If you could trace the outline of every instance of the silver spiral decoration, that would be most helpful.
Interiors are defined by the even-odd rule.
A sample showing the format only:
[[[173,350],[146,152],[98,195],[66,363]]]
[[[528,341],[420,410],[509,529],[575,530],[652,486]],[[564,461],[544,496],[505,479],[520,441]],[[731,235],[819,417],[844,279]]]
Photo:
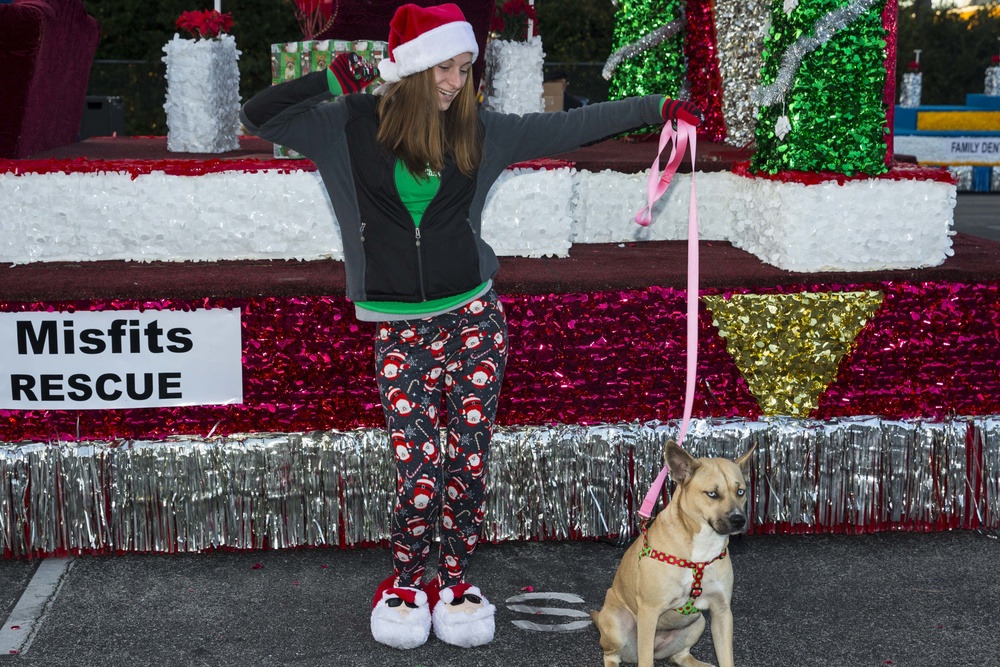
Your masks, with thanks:
[[[836,9],[818,20],[814,26],[813,34],[801,37],[790,46],[782,57],[780,67],[775,81],[770,85],[758,88],[753,94],[753,103],[759,106],[766,107],[783,101],[791,87],[795,75],[803,58],[814,50],[828,41],[837,33],[845,28],[875,5],[880,0],[856,0],[849,5]]]
[[[624,61],[632,58],[656,46],[662,42],[678,33],[685,22],[681,19],[666,24],[648,33],[635,42],[626,45],[617,50],[609,56],[602,71],[602,75],[605,80],[610,80],[619,65]]]

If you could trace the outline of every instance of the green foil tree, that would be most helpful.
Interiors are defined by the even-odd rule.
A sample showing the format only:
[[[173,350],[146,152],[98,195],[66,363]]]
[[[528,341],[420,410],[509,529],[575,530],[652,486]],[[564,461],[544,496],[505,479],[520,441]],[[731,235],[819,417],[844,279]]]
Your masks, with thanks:
[[[771,173],[787,170],[873,175],[886,172],[888,126],[885,102],[887,47],[883,18],[886,0],[774,0],[770,32],[765,41],[761,79],[754,101],[760,105],[755,133],[755,153],[751,161],[752,170]]]
[[[619,0],[615,21],[612,54],[620,53],[621,58],[615,69],[610,82],[608,98],[613,100],[650,94],[661,94],[671,97],[676,97],[684,82],[684,30],[680,27],[683,23],[681,0]],[[658,38],[657,31],[671,33],[666,38]]]

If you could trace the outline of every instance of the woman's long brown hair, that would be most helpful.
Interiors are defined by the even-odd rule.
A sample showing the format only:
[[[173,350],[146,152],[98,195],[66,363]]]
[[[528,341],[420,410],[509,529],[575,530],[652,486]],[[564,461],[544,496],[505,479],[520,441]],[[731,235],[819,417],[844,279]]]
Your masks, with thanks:
[[[440,112],[434,68],[402,78],[399,82],[389,85],[378,106],[379,124],[377,139],[381,146],[397,154],[413,175],[424,176],[428,167],[437,173],[444,169],[445,155],[451,155],[460,171],[472,178],[481,160],[482,146],[471,73],[448,109]]]

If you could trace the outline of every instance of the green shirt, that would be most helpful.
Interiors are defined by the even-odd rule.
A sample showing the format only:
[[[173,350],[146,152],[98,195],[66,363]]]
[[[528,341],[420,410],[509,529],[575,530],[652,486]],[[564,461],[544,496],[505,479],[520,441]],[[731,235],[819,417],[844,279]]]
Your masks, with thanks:
[[[397,159],[395,167],[395,181],[401,200],[413,219],[415,227],[419,227],[423,214],[440,187],[441,180],[439,175],[430,172],[424,177],[416,177],[409,170],[403,161]],[[469,291],[458,295],[420,302],[369,301],[357,302],[356,306],[372,312],[394,315],[421,315],[451,310],[478,296],[488,283],[484,283]]]
[[[419,227],[426,208],[437,193],[440,187],[440,176],[429,171],[425,177],[415,177],[401,160],[397,160],[395,167],[395,181],[401,200],[413,219],[414,227]],[[357,302],[356,306],[372,312],[394,315],[419,315],[448,311],[469,301],[483,292],[489,280],[467,292],[458,295],[422,302],[369,301]],[[335,95],[342,95],[343,91],[332,72],[327,69],[327,78],[330,90]]]

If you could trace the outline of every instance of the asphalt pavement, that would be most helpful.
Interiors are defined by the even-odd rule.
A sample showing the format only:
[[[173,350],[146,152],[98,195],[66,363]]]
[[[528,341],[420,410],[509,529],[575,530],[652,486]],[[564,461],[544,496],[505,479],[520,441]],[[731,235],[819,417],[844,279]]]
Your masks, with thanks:
[[[569,630],[581,611],[598,608],[626,546],[606,541],[481,544],[468,577],[497,605],[497,633],[492,645],[462,650],[432,639],[418,650],[398,651],[373,642],[369,628],[371,593],[390,568],[390,552],[381,548],[238,552],[222,551],[184,555],[108,555],[0,561],[0,667],[206,666],[513,667],[602,665],[597,629],[591,625]],[[742,667],[864,667],[880,665],[907,667],[1000,667],[1000,542],[995,534],[963,531],[861,535],[752,535],[735,538],[730,549],[736,575],[733,601],[736,664]],[[1000,241],[1000,195],[959,194],[955,230]],[[528,593],[560,595],[524,602],[540,610],[529,614],[511,607],[514,597]],[[709,628],[692,652],[701,660],[715,662]]]
[[[526,613],[509,609],[507,599],[527,592],[564,594],[557,599],[528,602],[535,607],[582,611],[599,607],[625,547],[594,541],[482,544],[469,576],[498,607],[495,642],[476,649],[457,649],[433,638],[421,648],[403,652],[380,645],[370,637],[368,616],[373,589],[388,571],[390,559],[387,549],[220,552],[189,555],[134,555],[74,557],[24,651],[0,658],[0,664],[12,667],[72,666],[245,666],[249,665],[431,667],[600,666],[602,662],[597,629],[591,625],[577,630],[559,630],[578,618],[550,613]],[[834,666],[982,667],[1000,664],[1000,636],[996,615],[1000,605],[1000,541],[976,532],[892,533],[858,536],[744,536],[733,540],[735,653],[741,667]],[[32,578],[39,562],[7,561],[0,564],[4,616]],[[709,629],[692,653],[714,663]],[[517,627],[526,620],[535,627]]]
[[[958,193],[954,216],[954,231],[961,232],[1000,242],[1000,193]]]

